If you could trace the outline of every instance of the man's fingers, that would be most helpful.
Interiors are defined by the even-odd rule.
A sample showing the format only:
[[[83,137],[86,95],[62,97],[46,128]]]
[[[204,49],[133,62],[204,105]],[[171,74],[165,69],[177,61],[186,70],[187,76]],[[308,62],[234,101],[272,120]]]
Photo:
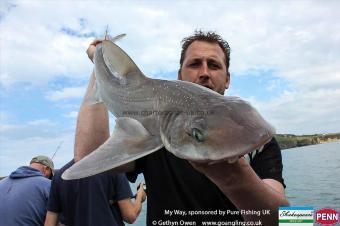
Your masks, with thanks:
[[[95,39],[95,40],[91,42],[86,52],[91,61],[93,61],[94,54],[96,46],[97,45],[103,41],[100,39]]]
[[[142,182],[138,185],[137,190],[141,190],[141,188],[144,192],[144,183]]]
[[[90,43],[90,45],[94,45],[95,46],[103,41],[100,39],[96,39]]]

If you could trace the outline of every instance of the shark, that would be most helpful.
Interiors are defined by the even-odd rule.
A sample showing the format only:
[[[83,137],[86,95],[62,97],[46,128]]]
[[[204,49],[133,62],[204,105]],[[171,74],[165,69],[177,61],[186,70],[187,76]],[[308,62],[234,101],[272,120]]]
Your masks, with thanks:
[[[145,76],[129,55],[114,42],[124,35],[120,35],[109,40],[106,39],[96,46],[94,57],[94,68],[96,79],[96,89],[91,105],[102,101],[111,113],[116,117],[116,124],[111,136],[100,146],[64,172],[62,178],[67,180],[88,177],[117,167],[143,157],[159,150],[163,147],[168,151],[180,158],[195,162],[203,162],[211,164],[222,161],[232,163],[238,160],[238,158],[259,148],[272,139],[276,131],[250,103],[235,96],[225,96],[200,85],[189,82],[177,80],[172,81],[152,78]]]

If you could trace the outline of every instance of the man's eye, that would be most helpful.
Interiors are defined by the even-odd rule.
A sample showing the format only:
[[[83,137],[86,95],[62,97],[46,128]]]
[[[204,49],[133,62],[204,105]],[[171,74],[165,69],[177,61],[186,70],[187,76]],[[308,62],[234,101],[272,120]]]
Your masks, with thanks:
[[[198,67],[199,65],[199,63],[197,62],[192,62],[194,63],[190,63],[189,66],[190,67]]]
[[[209,68],[214,69],[216,70],[221,68],[221,67],[218,63],[214,63],[212,62],[210,63],[209,64]]]

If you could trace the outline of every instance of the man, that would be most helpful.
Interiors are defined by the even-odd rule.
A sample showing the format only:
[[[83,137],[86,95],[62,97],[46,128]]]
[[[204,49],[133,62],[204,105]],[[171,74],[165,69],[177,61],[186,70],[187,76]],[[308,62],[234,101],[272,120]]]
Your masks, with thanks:
[[[45,226],[56,226],[59,221],[62,225],[73,226],[104,226],[108,225],[113,226],[124,225],[123,220],[131,224],[135,221],[141,211],[142,205],[141,203],[145,200],[146,196],[143,186],[138,189],[135,202],[131,202],[132,193],[128,182],[124,174],[114,174],[106,172],[86,178],[68,181],[62,180],[61,176],[63,172],[74,164],[74,159],[59,170],[53,178],[50,195],[47,208],[48,212],[46,217]]]
[[[133,172],[129,176],[135,177],[139,173],[143,173],[148,191],[147,225],[159,225],[171,222],[187,221],[194,222],[198,225],[205,221],[261,221],[262,225],[277,225],[277,212],[279,206],[289,205],[284,194],[284,185],[282,177],[282,164],[281,153],[277,143],[274,139],[260,149],[250,155],[250,164],[243,156],[234,164],[223,162],[211,165],[192,163],[178,158],[164,149],[160,150],[126,165],[119,169]],[[194,35],[184,39],[182,49],[178,79],[199,84],[215,91],[223,95],[230,83],[229,63],[230,53],[229,45],[217,34],[198,31]],[[76,143],[78,147],[75,154],[77,159],[82,158],[84,154],[91,152],[94,146],[98,146],[105,141],[108,136],[107,108],[102,104],[96,104],[85,109],[78,114],[80,119],[77,126]],[[100,41],[95,39],[87,51],[90,59],[92,59],[95,47]],[[87,94],[92,95],[95,78],[93,74]],[[181,209],[183,214],[178,214]],[[223,212],[215,214],[219,210]]]
[[[117,226],[124,225],[123,220],[131,224],[137,219],[142,207],[142,202],[147,198],[142,184],[139,188],[134,202],[131,201],[132,193],[128,182],[124,174],[115,174],[106,172],[83,179],[66,181],[61,178],[62,173],[74,164],[74,159],[63,167],[54,175],[47,207],[47,213],[45,226],[57,226],[59,221],[61,225],[74,226]]]
[[[54,165],[51,159],[46,156],[40,155],[32,159],[29,166],[24,166],[20,167],[4,179],[0,181],[0,224],[8,226],[25,225],[43,225],[46,214],[46,208],[50,187],[50,180],[47,178],[51,178],[54,169]]]

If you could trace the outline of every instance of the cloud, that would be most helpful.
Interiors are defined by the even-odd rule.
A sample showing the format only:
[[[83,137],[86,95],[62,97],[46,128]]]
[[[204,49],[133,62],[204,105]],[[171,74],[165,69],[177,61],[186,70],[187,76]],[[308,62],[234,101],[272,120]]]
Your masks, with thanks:
[[[313,91],[321,89],[337,89],[340,84],[340,64],[334,62],[330,62],[327,64],[315,65],[305,68],[298,68],[290,70],[285,76],[291,83],[293,87],[300,90],[302,89],[308,91]],[[333,60],[336,61],[338,60]]]
[[[5,18],[10,11],[17,6],[11,2],[7,0],[4,0],[0,2],[0,22],[5,19]]]
[[[58,124],[48,119],[39,119],[20,124],[0,124],[0,142],[1,146],[0,157],[0,176],[4,176],[7,175],[18,167],[23,165],[27,165],[32,158],[37,155],[46,155],[52,157],[52,156],[60,142],[64,141],[54,159],[55,165],[58,169],[73,158],[74,130],[74,126],[66,128],[60,128]]]
[[[45,119],[39,119],[41,120],[36,120],[30,121],[24,124],[0,124],[0,137],[12,140],[18,140],[27,138],[31,138],[35,136],[38,137],[44,137],[53,136],[57,134],[58,133],[56,130],[57,126],[56,123],[52,122],[51,120]]]
[[[16,140],[12,140],[5,138],[1,137],[0,142],[1,140],[0,165],[0,176],[7,176],[19,166],[28,165],[30,160],[35,156],[40,155],[46,155],[52,157],[58,146],[62,140],[63,142],[61,146],[53,160],[56,168],[60,168],[73,158],[73,152],[74,134],[71,132],[56,133],[55,136],[41,137],[36,136],[23,138]]]
[[[340,109],[338,102],[340,98],[340,89],[322,89],[315,91],[304,92],[296,91],[285,91],[283,94],[269,102],[259,102],[255,100],[250,101],[257,107],[267,120],[277,128],[277,133],[292,133],[292,131],[297,134],[309,134],[324,133],[339,132],[340,118],[339,119]]]
[[[85,51],[91,39],[98,35],[103,34],[106,26],[113,35],[120,33],[127,33],[127,37],[120,43],[143,70],[147,74],[155,76],[163,72],[177,72],[181,38],[191,33],[194,29],[199,28],[218,31],[230,42],[232,50],[231,70],[236,74],[240,74],[252,68],[272,68],[278,70],[280,76],[292,78],[297,70],[303,70],[299,77],[307,78],[308,69],[312,70],[322,65],[332,71],[339,65],[339,49],[340,33],[339,16],[335,9],[340,4],[332,1],[327,4],[304,1],[283,3],[279,2],[263,4],[243,2],[231,4],[216,2],[213,8],[204,2],[198,2],[193,6],[190,1],[170,5],[159,3],[133,3],[134,7],[128,2],[122,3],[113,7],[116,3],[103,2],[100,6],[93,6],[92,2],[72,3],[61,3],[51,2],[45,3],[18,1],[18,6],[12,10],[2,28],[5,58],[1,78],[2,83],[11,84],[18,81],[24,81],[32,83],[47,82],[61,75],[82,78],[87,77],[91,69],[91,64],[85,55]],[[63,13],[63,17],[54,11],[56,7]],[[185,16],[190,7],[191,17]],[[26,26],[17,26],[25,20]],[[101,15],[96,17],[83,16],[97,14]],[[109,16],[114,14],[116,19],[112,20]],[[45,20],[47,13],[50,20]],[[18,63],[25,63],[17,68]],[[29,78],[22,74],[30,74]]]
[[[263,5],[254,3],[253,7],[245,13],[240,12],[240,4],[234,4],[238,6],[233,13],[225,14],[218,19],[220,29],[230,42],[232,50],[231,63],[231,69],[233,74],[241,74],[252,69],[274,69],[278,76],[288,80],[299,88],[313,88],[311,84],[318,84],[322,81],[322,87],[327,86],[334,86],[334,80],[339,86],[339,74],[333,74],[338,71],[338,65],[340,65],[340,50],[337,44],[340,40],[340,29],[339,16],[334,9],[339,3],[332,2],[328,5],[323,4],[321,5],[317,2],[300,1],[298,2],[287,2],[284,4],[277,2]],[[336,79],[321,79],[321,76]]]
[[[76,37],[83,38],[83,37],[87,38],[91,37],[92,38],[96,37],[96,33],[94,32],[85,33],[79,32],[70,28],[66,27],[62,27],[60,30],[61,32],[66,34],[70,36],[74,36]]]
[[[53,101],[56,101],[64,99],[77,98],[81,98],[83,97],[85,93],[86,87],[67,87],[61,90],[49,92],[49,94],[47,94],[46,98]]]
[[[0,176],[5,176],[16,169],[18,166],[27,165],[32,158],[37,155],[46,155],[52,157],[56,150],[57,152],[53,160],[56,168],[60,168],[73,158],[73,154],[75,131],[75,125],[65,128],[60,128],[59,124],[47,119],[40,119],[38,120],[30,121],[23,124],[0,124],[0,142],[1,146],[0,157]],[[112,131],[115,125],[115,118],[110,114],[110,127]],[[76,111],[68,113],[71,118],[75,117],[77,113]],[[58,151],[57,148],[60,144]]]
[[[1,46],[2,51],[1,58],[1,85],[8,86],[20,82],[26,82],[32,84],[45,84],[59,76],[66,76],[74,78],[81,78],[88,75],[91,67],[85,53],[88,44],[92,38],[70,36],[61,31],[65,23],[56,18],[55,22],[51,17],[57,16],[54,14],[47,15],[43,12],[53,12],[49,7],[45,8],[44,6],[35,4],[36,2],[29,1],[27,2],[19,2],[18,6],[7,16],[6,20],[1,23],[1,29],[2,33]],[[77,26],[67,23],[69,25],[77,29]],[[81,23],[75,18],[75,24]],[[48,16],[49,20],[45,20]]]
[[[65,117],[70,118],[77,118],[78,114],[78,112],[76,111],[72,111],[66,114],[64,114]]]

